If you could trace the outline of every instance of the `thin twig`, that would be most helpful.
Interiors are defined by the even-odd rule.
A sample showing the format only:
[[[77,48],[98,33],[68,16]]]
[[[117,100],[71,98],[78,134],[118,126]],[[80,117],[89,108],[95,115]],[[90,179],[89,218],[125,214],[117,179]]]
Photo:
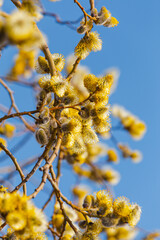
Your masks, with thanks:
[[[95,7],[95,5],[94,0],[90,0],[90,6],[91,6],[90,10],[92,11]]]
[[[39,185],[31,195],[29,195],[29,199],[34,198],[35,198],[36,195],[43,189],[44,185],[46,182],[47,176],[49,169],[49,168],[54,160],[57,156],[58,155],[58,151],[59,151],[62,139],[62,137],[63,136],[59,135],[57,141],[57,143],[53,152],[50,158],[49,157],[49,161],[48,159],[45,164],[40,170],[44,171],[43,172],[41,183]],[[53,143],[53,138],[52,141]]]
[[[49,16],[54,18],[56,22],[62,25],[65,25],[69,27],[70,29],[75,30],[76,30],[76,27],[71,24],[73,24],[78,23],[82,18],[82,17],[79,19],[75,21],[62,21],[58,15],[54,13],[47,12],[43,12],[41,13],[45,16]]]
[[[40,157],[39,157],[37,162],[33,168],[28,174],[24,180],[17,186],[15,188],[12,192],[18,191],[30,178],[37,170],[40,166],[44,158],[45,159],[47,157],[50,150],[53,144],[53,140],[55,140],[51,137],[50,141],[49,142],[46,146],[44,151]]]
[[[57,184],[59,181],[59,179],[61,175],[61,163],[64,156],[64,154],[62,150],[61,150],[59,154],[58,160],[57,163],[57,173],[56,178]]]
[[[79,7],[82,11],[84,15],[85,19],[87,18],[85,17],[88,17],[92,20],[96,20],[96,18],[89,15],[84,9],[81,5],[77,0],[74,0],[74,1]]]
[[[52,235],[57,235],[55,236],[60,237],[60,235],[56,232],[49,226],[48,225],[48,229],[51,231]]]
[[[18,152],[18,149],[19,151],[22,147],[23,146],[29,141],[32,136],[32,135],[30,132],[28,133],[17,143],[10,149],[10,153],[11,151],[13,155],[14,154]],[[1,162],[7,159],[9,157],[6,155],[2,155],[1,157],[0,155],[0,160]]]
[[[70,81],[74,74],[77,68],[79,63],[80,63],[81,59],[81,57],[78,57],[73,65],[73,67],[71,71],[68,75],[66,79],[68,81]]]
[[[5,115],[4,117],[0,118],[0,122],[4,121],[5,120],[10,118],[19,117],[25,115],[27,115],[31,117],[31,114],[37,113],[38,111],[39,110],[34,110],[32,111],[27,111],[14,113],[9,115]]]
[[[9,95],[11,100],[11,104],[10,108],[8,112],[9,115],[12,110],[13,107],[18,114],[19,112],[19,110],[17,106],[16,105],[13,94],[12,90],[7,86],[1,78],[0,81],[0,82],[7,91]],[[35,130],[33,127],[28,124],[24,118],[20,115],[19,116],[19,117],[22,121],[26,127],[27,128],[31,131],[34,132]],[[4,117],[0,119],[0,121],[7,119],[7,115],[5,116]]]
[[[20,178],[21,176],[22,182],[25,178],[25,177],[21,168],[16,159],[6,147],[0,142],[0,149],[1,147],[10,158],[13,162],[15,166],[17,171],[19,172]],[[26,183],[25,185],[24,183],[23,188],[24,195],[26,195]]]
[[[55,193],[57,198],[58,203],[59,201],[60,208],[63,214],[65,219],[73,230],[74,230],[74,231],[77,235],[78,231],[77,228],[75,226],[67,215],[65,210],[63,206],[63,201],[61,199],[61,195],[59,189],[57,192],[57,188],[53,188],[55,189]],[[49,181],[53,183],[54,182],[50,176],[49,173],[47,176]],[[55,182],[54,186],[56,184]]]
[[[44,205],[43,204],[42,211],[44,211],[44,210],[50,202],[55,192],[53,191],[55,190],[53,190],[50,195],[48,199]]]
[[[5,227],[7,223],[5,221],[0,227],[0,231]]]

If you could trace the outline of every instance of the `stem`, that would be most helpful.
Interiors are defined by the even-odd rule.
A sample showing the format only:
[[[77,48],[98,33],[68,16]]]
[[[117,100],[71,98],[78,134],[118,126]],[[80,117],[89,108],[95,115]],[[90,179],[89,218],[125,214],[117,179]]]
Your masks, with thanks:
[[[0,149],[1,147],[10,158],[13,162],[16,168],[16,169],[19,173],[22,180],[22,182],[25,178],[25,177],[21,168],[16,159],[6,147],[0,142]],[[26,195],[26,183],[25,185],[24,183],[23,188],[24,195]]]

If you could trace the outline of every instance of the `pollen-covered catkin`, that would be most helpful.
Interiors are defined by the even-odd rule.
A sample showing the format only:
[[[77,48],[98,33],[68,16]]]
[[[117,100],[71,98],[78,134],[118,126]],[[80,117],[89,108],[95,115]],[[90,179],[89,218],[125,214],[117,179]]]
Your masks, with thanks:
[[[102,48],[102,41],[99,37],[99,34],[96,32],[91,32],[89,33],[83,37],[75,48],[75,55],[80,58],[83,59],[84,59],[88,56],[91,51],[95,51],[93,52],[100,51]]]

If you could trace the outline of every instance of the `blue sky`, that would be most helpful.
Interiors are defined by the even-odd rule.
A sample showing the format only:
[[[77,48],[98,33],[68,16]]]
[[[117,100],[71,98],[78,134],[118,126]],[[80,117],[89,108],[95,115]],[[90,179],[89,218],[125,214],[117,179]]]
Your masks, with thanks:
[[[100,26],[95,28],[99,33],[103,42],[103,47],[102,52],[92,53],[81,63],[88,66],[93,74],[98,75],[108,68],[113,67],[117,67],[121,73],[118,86],[116,92],[110,97],[110,104],[116,103],[120,104],[146,122],[147,126],[147,132],[143,140],[135,142],[125,133],[115,133],[116,137],[121,141],[128,142],[131,147],[142,151],[144,156],[143,161],[139,164],[134,164],[129,161],[125,161],[122,159],[116,169],[120,171],[121,175],[121,181],[115,188],[116,196],[124,195],[134,202],[137,202],[142,208],[142,217],[139,226],[149,231],[160,228],[159,223],[160,210],[159,206],[160,196],[160,126],[160,113],[159,109],[160,97],[160,32],[160,0],[155,0],[151,1],[147,0],[100,0],[97,5],[98,10],[101,6],[105,5],[120,22],[118,27],[108,29]],[[54,19],[46,16],[38,25],[44,34],[46,34],[51,52],[62,53],[65,57],[72,53],[81,36],[74,31],[64,26],[55,23]],[[73,1],[65,0],[55,3],[46,0],[41,2],[43,3],[47,11],[56,13],[64,20],[74,20],[81,16],[81,11]],[[16,99],[20,109],[35,109],[30,89],[26,90],[22,87],[10,85],[15,91]],[[0,63],[0,77],[6,74],[13,63],[13,53],[17,50],[13,47],[9,47],[3,53]],[[64,169],[61,184],[62,191],[66,194],[74,179],[70,175],[69,169]],[[38,146],[33,139],[27,145],[30,151],[26,148],[17,155],[21,159],[24,154],[29,157],[32,154],[40,152]],[[5,0],[4,9],[9,13],[12,9],[12,2]],[[7,95],[1,89],[0,102],[7,103]],[[81,0],[81,4],[87,8],[90,6]]]

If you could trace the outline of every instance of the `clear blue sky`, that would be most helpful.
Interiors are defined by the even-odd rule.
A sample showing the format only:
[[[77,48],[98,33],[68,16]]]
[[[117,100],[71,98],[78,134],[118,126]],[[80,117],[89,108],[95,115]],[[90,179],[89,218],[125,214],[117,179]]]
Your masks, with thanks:
[[[110,98],[110,104],[117,103],[122,105],[146,122],[147,126],[147,133],[142,141],[138,142],[132,141],[126,133],[116,134],[117,138],[121,141],[129,142],[131,147],[142,151],[144,156],[143,161],[139,164],[134,164],[128,161],[121,160],[120,164],[116,168],[121,172],[121,181],[115,188],[116,196],[123,195],[142,206],[142,217],[139,226],[147,230],[152,230],[160,228],[159,222],[160,210],[159,204],[160,200],[160,112],[159,108],[160,98],[160,22],[160,0],[102,0],[98,2],[97,9],[105,5],[120,22],[118,27],[109,29],[101,27],[95,28],[99,33],[103,41],[103,48],[101,52],[91,53],[83,63],[88,66],[93,74],[98,75],[108,68],[115,67],[119,68],[121,73],[117,90]],[[52,53],[62,53],[65,57],[72,53],[81,36],[74,31],[64,26],[55,23],[54,19],[46,17],[39,23],[40,29],[47,35],[49,46]],[[81,12],[73,0],[63,0],[54,4],[46,0],[41,2],[43,2],[47,11],[56,13],[64,20],[74,20],[81,16]],[[30,90],[25,91],[25,99],[24,96],[24,88],[20,87],[14,87],[11,85],[15,90],[17,102],[20,109],[27,110],[35,108]],[[15,47],[9,47],[3,54],[0,60],[0,76],[5,75],[13,62],[13,54],[15,51]],[[62,191],[66,194],[73,180],[70,176],[70,171],[65,168],[61,183]],[[25,156],[31,156],[34,152],[39,153],[37,144],[32,140],[32,146],[30,143],[30,152],[26,148]],[[5,0],[4,9],[9,13],[12,8],[12,4],[9,0]],[[0,102],[6,102],[6,95],[4,91],[0,90]],[[22,158],[24,153],[21,150],[17,157]],[[83,5],[85,1],[80,1]],[[90,5],[85,4],[86,8]]]

